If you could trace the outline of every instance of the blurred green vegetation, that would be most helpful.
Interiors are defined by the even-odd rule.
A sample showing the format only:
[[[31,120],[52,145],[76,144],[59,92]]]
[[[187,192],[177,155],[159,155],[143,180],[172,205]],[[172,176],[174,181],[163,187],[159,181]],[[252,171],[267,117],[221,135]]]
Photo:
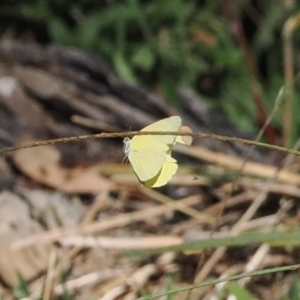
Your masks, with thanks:
[[[1,23],[0,28],[2,34],[22,39],[33,39],[41,43],[53,43],[78,47],[101,56],[112,66],[123,79],[130,83],[144,85],[161,94],[169,101],[177,102],[176,93],[180,87],[190,87],[197,91],[209,104],[223,112],[242,129],[256,132],[262,125],[273,106],[280,87],[284,84],[283,40],[282,33],[284,23],[299,10],[300,4],[296,1],[277,1],[245,0],[235,1],[225,0],[221,1],[213,0],[208,1],[182,0],[163,1],[159,0],[108,0],[104,1],[82,0],[33,0],[29,1],[13,0],[2,0],[0,6]],[[281,130],[282,116],[278,115],[273,121],[274,130],[269,138],[269,142],[275,142],[277,129]],[[298,128],[300,121],[296,117],[292,128]],[[299,92],[295,91],[295,97],[299,97]]]

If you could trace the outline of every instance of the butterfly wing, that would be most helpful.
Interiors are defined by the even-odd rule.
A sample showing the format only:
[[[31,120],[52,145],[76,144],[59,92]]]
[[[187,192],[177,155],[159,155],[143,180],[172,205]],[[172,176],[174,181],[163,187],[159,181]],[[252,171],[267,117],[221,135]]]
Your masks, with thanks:
[[[152,187],[159,187],[165,185],[172,177],[176,172],[178,168],[177,161],[171,157],[171,150],[176,142],[190,144],[191,142],[182,137],[174,135],[137,135],[131,139],[124,139],[124,150],[138,178],[145,186]],[[149,125],[140,131],[178,131],[181,126],[182,121],[179,116],[172,116]]]
[[[176,138],[175,142],[180,143],[188,145],[191,145],[193,140],[193,137],[191,136],[182,136],[178,135]],[[192,133],[192,129],[191,131],[190,127],[186,126],[180,126],[179,131],[181,132],[188,133]]]
[[[150,136],[137,136],[131,140],[129,146],[127,146],[128,150],[128,158],[132,166],[135,173],[140,181],[144,182],[157,175],[160,171],[164,163],[168,150],[168,146],[161,142],[151,138]]]
[[[145,186],[154,188],[155,187],[160,187],[166,185],[177,171],[178,167],[177,162],[174,158],[172,158],[170,154],[167,154],[165,160],[161,169],[159,173],[154,177],[148,180],[143,183]]]
[[[168,132],[173,131],[178,131],[178,130],[181,125],[182,121],[180,117],[178,116],[171,116],[171,117],[161,120],[149,125],[141,130],[142,131],[164,131]],[[149,137],[167,145],[173,145],[175,141],[176,136],[168,135],[152,135],[154,136],[149,135]],[[134,139],[139,137],[137,135]]]

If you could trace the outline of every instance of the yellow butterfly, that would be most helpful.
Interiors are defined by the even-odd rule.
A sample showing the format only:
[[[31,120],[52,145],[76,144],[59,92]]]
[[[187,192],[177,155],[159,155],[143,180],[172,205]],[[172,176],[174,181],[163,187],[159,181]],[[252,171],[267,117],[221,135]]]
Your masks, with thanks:
[[[191,140],[184,137],[173,135],[138,135],[131,139],[127,138],[124,139],[124,151],[130,162],[136,175],[142,184],[149,187],[157,187],[165,185],[172,177],[176,172],[178,168],[177,161],[171,157],[171,150],[176,142],[190,144]],[[178,131],[182,122],[180,116],[173,116],[154,123],[142,129],[141,131]],[[184,130],[192,132],[188,127]]]

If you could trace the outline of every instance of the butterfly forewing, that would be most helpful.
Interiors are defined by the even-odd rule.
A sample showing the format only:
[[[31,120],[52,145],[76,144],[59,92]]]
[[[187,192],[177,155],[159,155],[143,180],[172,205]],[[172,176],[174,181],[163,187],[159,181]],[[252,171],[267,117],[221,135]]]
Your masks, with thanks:
[[[180,117],[178,116],[171,116],[171,117],[158,121],[142,129],[141,131],[163,131],[167,132],[174,131],[172,132],[178,131],[178,130],[181,125],[182,121]],[[155,135],[151,136],[148,136],[167,145],[174,145],[176,136],[168,135]],[[134,139],[138,138],[138,136],[137,135]]]

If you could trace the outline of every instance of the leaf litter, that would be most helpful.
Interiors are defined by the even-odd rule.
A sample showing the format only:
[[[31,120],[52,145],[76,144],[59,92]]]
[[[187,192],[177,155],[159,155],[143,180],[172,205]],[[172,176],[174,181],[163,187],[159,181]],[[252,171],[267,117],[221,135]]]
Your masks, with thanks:
[[[157,190],[151,190],[141,187],[127,164],[120,164],[123,158],[122,141],[113,139],[82,142],[20,150],[1,160],[0,201],[0,297],[12,299],[13,288],[20,284],[20,278],[26,282],[29,291],[28,300],[42,296],[46,299],[55,299],[67,292],[74,299],[132,299],[165,291],[172,277],[172,290],[210,279],[298,263],[297,246],[273,246],[270,242],[238,247],[225,247],[190,249],[186,248],[179,252],[169,250],[157,255],[130,257],[121,255],[126,250],[145,250],[184,245],[184,243],[235,237],[247,232],[266,233],[276,230],[289,231],[297,228],[298,221],[299,177],[295,162],[292,169],[280,170],[276,178],[278,154],[255,149],[253,156],[240,174],[233,195],[232,185],[244,161],[240,146],[219,141],[196,139],[190,148],[177,147],[175,151],[176,158],[180,163],[179,171],[167,186]],[[216,113],[206,108],[202,111],[203,103],[197,107],[197,97],[189,92],[190,102],[186,101],[182,109],[174,108],[161,99],[140,88],[135,88],[123,82],[99,59],[77,50],[53,46],[44,48],[13,41],[6,41],[0,45],[0,80],[11,80],[10,90],[0,91],[0,148],[15,146],[29,141],[90,134],[101,131],[139,129],[156,120],[171,115],[180,115],[186,124],[195,131],[222,134],[222,128],[218,128],[207,115]],[[236,283],[245,287],[259,299],[263,299],[267,293],[275,293],[277,287],[276,274],[245,278]],[[208,299],[226,285],[216,285],[215,288],[201,288],[176,294],[174,299]],[[231,136],[250,137],[231,125]],[[297,271],[282,273],[282,282],[288,282]],[[6,64],[8,56],[14,65]],[[180,95],[184,98],[185,90]]]

